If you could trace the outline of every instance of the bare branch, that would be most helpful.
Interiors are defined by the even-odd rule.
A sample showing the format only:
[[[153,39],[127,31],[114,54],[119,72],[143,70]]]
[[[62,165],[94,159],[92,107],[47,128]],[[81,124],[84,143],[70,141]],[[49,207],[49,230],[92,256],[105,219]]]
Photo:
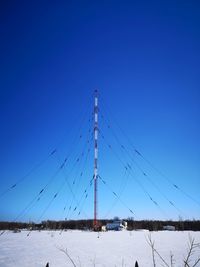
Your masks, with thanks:
[[[198,266],[197,265],[200,261],[200,256],[195,262],[193,266],[192,267]]]
[[[152,250],[153,266],[156,267],[155,256],[156,253],[157,255],[161,260],[164,264],[164,266],[170,267],[166,261],[164,259],[155,248],[154,243],[151,238],[151,235],[149,235],[147,241],[147,242],[150,246]]]
[[[184,267],[190,267],[190,265],[189,265],[191,261],[191,257],[194,252],[194,251],[196,247],[195,241],[193,237],[192,239],[190,235],[189,237],[189,246],[188,253],[185,260],[184,261]]]
[[[69,254],[67,250],[66,248],[66,250],[59,248],[58,249],[66,255],[69,259],[74,267],[76,267],[76,264],[75,263]]]

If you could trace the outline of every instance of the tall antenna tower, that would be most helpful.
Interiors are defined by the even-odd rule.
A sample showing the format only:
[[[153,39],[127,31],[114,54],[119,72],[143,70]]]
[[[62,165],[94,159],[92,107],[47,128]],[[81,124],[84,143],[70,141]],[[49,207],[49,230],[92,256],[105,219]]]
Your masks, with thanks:
[[[97,217],[98,211],[97,206],[98,202],[97,204],[98,183],[98,92],[99,91],[95,90],[94,95],[94,230],[97,230],[99,226],[98,224]]]

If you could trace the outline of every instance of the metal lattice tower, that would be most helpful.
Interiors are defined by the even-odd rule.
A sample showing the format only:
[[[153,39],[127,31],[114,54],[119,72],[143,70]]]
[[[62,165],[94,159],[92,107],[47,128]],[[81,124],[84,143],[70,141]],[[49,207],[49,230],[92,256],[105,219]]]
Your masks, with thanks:
[[[98,202],[97,196],[98,198],[97,192],[98,194],[98,92],[99,91],[95,90],[94,97],[94,230],[97,230],[98,226],[97,216],[98,214],[98,210],[97,206]]]

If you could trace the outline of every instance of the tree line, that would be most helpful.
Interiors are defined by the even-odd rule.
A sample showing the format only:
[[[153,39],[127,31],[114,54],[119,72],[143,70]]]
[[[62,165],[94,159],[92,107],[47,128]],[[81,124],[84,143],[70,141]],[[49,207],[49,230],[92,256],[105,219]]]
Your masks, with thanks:
[[[45,220],[40,223],[28,222],[18,222],[0,221],[0,230],[10,230],[21,229],[44,230],[46,229],[51,230],[62,230],[69,229],[74,230],[72,229],[85,230],[93,230],[93,220],[69,220],[61,221],[49,220]],[[163,230],[163,226],[169,225],[174,226],[176,230],[181,231],[185,230],[200,231],[200,220],[180,220],[176,221],[168,220],[170,221],[152,220],[143,220],[137,221],[131,218],[124,219],[127,223],[127,230],[133,230],[146,229],[150,231],[156,231]],[[114,221],[110,219],[108,220],[99,220],[99,225],[105,225]]]

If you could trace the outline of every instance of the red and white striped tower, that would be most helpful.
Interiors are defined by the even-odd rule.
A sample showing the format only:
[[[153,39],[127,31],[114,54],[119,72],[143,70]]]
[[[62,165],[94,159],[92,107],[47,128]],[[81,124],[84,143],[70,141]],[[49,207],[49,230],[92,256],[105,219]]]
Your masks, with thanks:
[[[98,226],[97,215],[98,210],[97,209],[97,204],[98,180],[98,92],[99,91],[95,90],[94,97],[94,230],[97,230]]]

